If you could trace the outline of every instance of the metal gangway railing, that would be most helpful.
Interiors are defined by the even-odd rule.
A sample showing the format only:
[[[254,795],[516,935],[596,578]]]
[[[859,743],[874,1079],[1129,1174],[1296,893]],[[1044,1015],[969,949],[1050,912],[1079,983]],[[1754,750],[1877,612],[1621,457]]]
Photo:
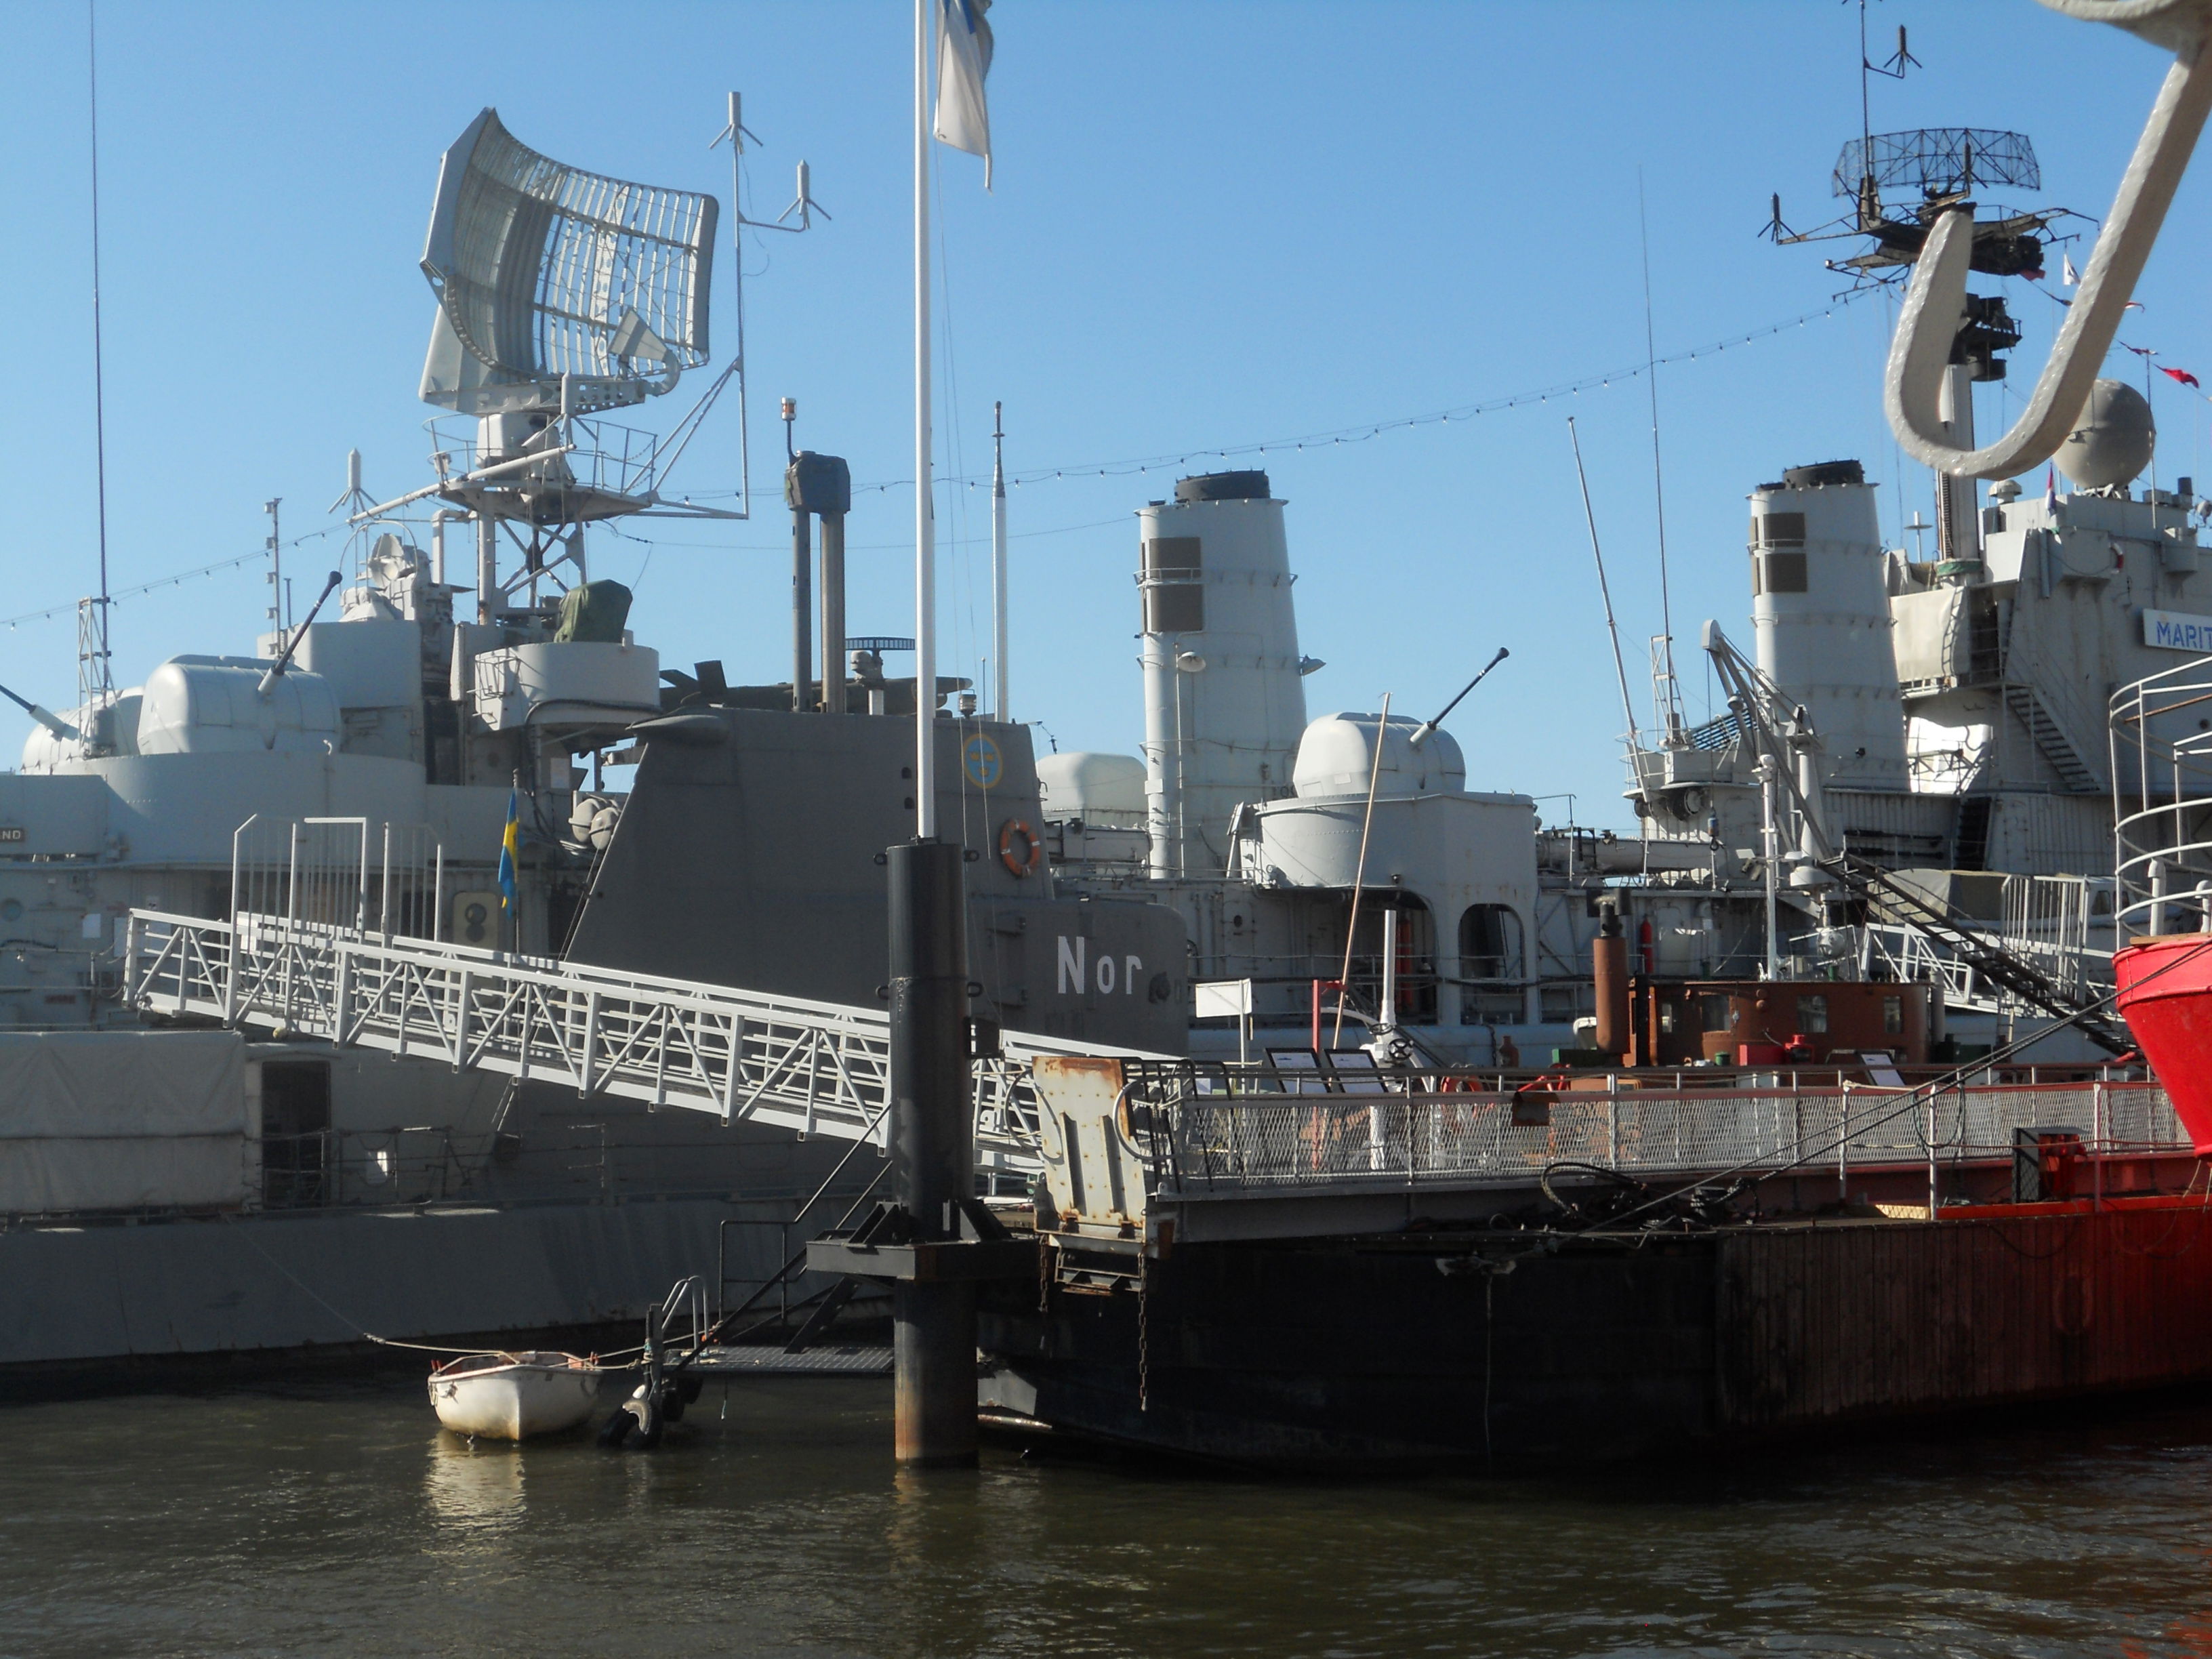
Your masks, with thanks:
[[[2112,884],[2099,878],[2008,874],[2002,878],[2002,916],[1974,928],[2008,957],[2038,969],[2058,996],[2075,1001],[2100,998],[2112,991]],[[1903,917],[1873,917],[1859,927],[1858,975],[1942,985],[1948,1007],[2009,1016],[2041,1014],[2045,1011],[1983,971],[1926,929]],[[1958,926],[1971,926],[1964,918],[1954,918]]]
[[[134,909],[125,931],[124,975],[128,1000],[151,1012],[270,1024],[287,1033],[574,1087],[581,1097],[607,1096],[712,1114],[723,1121],[889,1146],[890,1022],[887,1012],[621,971],[247,911],[225,921]],[[974,1063],[978,1168],[1011,1172],[1035,1169],[1037,1109],[1029,1064],[1042,1054],[1126,1055],[1133,1052],[1008,1032],[997,1055]]]
[[[2203,657],[2124,686],[2111,697],[2109,722],[2114,793],[2117,937],[2203,932],[2212,914],[2212,659]]]

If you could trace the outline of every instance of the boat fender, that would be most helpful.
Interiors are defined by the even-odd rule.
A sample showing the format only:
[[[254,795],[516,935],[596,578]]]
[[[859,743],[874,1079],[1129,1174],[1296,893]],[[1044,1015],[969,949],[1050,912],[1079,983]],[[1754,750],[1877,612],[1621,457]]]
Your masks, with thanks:
[[[601,1430],[598,1440],[601,1446],[630,1450],[652,1449],[660,1443],[664,1419],[659,1403],[649,1396],[647,1386],[642,1384],[618,1407]]]
[[[1043,845],[1036,830],[1025,820],[1017,817],[1007,819],[1000,827],[998,837],[999,855],[1006,868],[1017,877],[1024,878],[1035,872],[1042,860]]]
[[[703,1378],[689,1374],[664,1377],[660,1386],[659,1402],[662,1418],[665,1423],[674,1424],[681,1421],[687,1407],[697,1401],[703,1388]]]

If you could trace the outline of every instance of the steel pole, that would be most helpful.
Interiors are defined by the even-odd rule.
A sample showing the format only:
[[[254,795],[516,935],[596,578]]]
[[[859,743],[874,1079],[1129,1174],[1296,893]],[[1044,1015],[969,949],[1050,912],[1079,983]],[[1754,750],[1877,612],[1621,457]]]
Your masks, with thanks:
[[[846,635],[845,601],[845,514],[825,512],[821,516],[821,551],[822,709],[825,714],[842,714],[848,711],[844,645]]]
[[[957,1238],[961,1224],[957,1201],[973,1195],[973,1126],[967,1033],[967,969],[961,847],[942,842],[917,841],[889,848],[891,1128],[896,1195],[924,1241]],[[917,1466],[972,1465],[976,1460],[976,1309],[974,1281],[898,1281],[894,1285],[895,1441],[897,1462]]]
[[[811,598],[810,515],[805,505],[793,505],[792,644],[793,683],[792,707],[795,712],[806,712],[811,706],[812,605]]]

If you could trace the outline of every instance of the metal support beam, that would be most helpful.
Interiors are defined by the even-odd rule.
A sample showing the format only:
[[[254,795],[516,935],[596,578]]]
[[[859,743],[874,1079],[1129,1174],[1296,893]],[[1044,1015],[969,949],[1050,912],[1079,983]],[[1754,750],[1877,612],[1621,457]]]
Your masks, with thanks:
[[[811,703],[812,610],[811,587],[810,514],[805,506],[801,502],[793,507],[792,642],[793,646],[793,708],[795,712],[807,712]]]
[[[846,636],[845,599],[845,514],[824,512],[821,518],[821,551],[822,711],[828,714],[842,714],[848,711],[844,645]]]

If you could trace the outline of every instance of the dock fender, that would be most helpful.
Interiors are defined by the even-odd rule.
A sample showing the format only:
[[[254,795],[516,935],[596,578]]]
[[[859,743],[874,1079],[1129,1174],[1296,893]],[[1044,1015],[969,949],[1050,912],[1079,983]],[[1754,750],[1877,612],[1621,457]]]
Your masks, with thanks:
[[[651,1449],[659,1445],[662,1436],[663,1417],[659,1401],[651,1397],[647,1384],[641,1384],[611,1416],[601,1430],[598,1439],[600,1446],[629,1450]]]

